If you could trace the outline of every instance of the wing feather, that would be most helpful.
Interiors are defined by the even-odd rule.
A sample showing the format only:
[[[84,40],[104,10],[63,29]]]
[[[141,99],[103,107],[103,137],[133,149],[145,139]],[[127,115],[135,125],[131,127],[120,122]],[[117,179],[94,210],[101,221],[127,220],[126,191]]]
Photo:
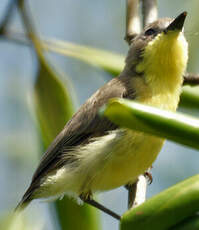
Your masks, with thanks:
[[[40,186],[41,180],[47,173],[63,166],[62,154],[67,154],[67,150],[70,151],[70,149],[80,144],[89,142],[89,137],[95,137],[104,135],[108,131],[114,130],[118,127],[106,118],[99,117],[98,112],[99,108],[109,101],[109,99],[116,97],[131,98],[132,100],[135,96],[134,91],[131,87],[128,78],[122,78],[118,77],[113,79],[102,87],[81,106],[78,112],[74,114],[70,121],[66,124],[64,128],[51,144],[43,156],[38,167],[33,176],[32,181],[30,186],[24,195],[22,199],[22,203],[27,200],[31,200],[31,194]]]

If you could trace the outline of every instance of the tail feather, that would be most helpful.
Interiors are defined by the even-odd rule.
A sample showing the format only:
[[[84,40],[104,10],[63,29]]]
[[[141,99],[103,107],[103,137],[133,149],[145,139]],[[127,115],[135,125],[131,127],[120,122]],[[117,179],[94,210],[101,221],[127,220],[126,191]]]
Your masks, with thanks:
[[[31,201],[33,199],[31,198],[32,192],[30,192],[30,187],[25,193],[21,200],[16,207],[14,211],[16,212],[24,210]]]
[[[32,181],[30,185],[23,196],[21,200],[18,204],[15,209],[15,211],[20,211],[24,210],[27,206],[34,198],[33,199],[35,191],[39,188],[39,180],[34,180],[36,181]]]
[[[30,202],[31,201],[25,201],[21,200],[16,207],[14,211],[15,212],[19,212],[24,210]]]
[[[31,201],[31,199],[21,198],[23,199],[19,202],[14,211],[17,212],[24,210],[28,205]]]

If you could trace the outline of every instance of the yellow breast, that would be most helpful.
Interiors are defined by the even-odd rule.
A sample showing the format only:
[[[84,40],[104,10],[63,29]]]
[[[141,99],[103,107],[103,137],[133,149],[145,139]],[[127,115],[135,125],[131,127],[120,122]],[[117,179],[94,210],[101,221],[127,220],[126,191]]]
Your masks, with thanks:
[[[183,80],[183,75],[186,68],[188,57],[188,45],[182,33],[176,32],[166,35],[163,33],[158,35],[157,38],[148,44],[143,54],[143,59],[137,66],[136,71],[143,73],[144,76],[132,77],[131,83],[136,92],[136,100],[145,104],[163,109],[174,111],[177,109]],[[125,135],[117,145],[116,149],[114,151],[114,156],[104,169],[103,173],[104,177],[100,175],[97,179],[97,184],[93,185],[94,189],[110,189],[134,180],[148,168],[149,168],[156,158],[163,144],[164,140],[144,133],[127,130]]]
[[[150,167],[156,158],[162,146],[164,140],[144,133],[127,130],[117,129],[102,137],[98,137],[87,145],[74,149],[74,154],[79,157],[79,166],[74,169],[67,166],[47,179],[43,186],[47,188],[56,182],[56,187],[54,184],[54,189],[51,193],[51,195],[67,191],[71,191],[79,194],[83,192],[112,189],[130,182],[135,181],[137,177]],[[142,77],[132,77],[132,85],[136,92],[136,100],[146,104],[164,109],[175,111],[178,105],[183,77],[182,77],[186,67],[188,56],[187,47],[187,43],[182,33],[174,33],[171,35],[160,34],[151,42],[147,46],[143,55],[143,59],[137,66],[136,71],[144,73]],[[45,189],[47,190],[49,195],[49,189]]]

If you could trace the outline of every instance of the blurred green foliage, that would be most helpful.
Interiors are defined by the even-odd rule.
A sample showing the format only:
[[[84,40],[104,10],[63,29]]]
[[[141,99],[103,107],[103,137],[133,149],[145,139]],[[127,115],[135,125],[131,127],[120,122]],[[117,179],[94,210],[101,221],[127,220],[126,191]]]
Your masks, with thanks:
[[[199,149],[199,120],[193,117],[185,115],[181,113],[176,113],[163,110],[152,107],[138,103],[123,99],[113,99],[102,109],[101,113],[107,116],[111,120],[120,126],[144,132],[160,137],[166,138],[175,142],[186,145],[193,148]]]
[[[62,130],[66,123],[71,117],[74,111],[73,108],[73,103],[72,99],[70,95],[70,87],[67,85],[64,86],[59,77],[56,71],[51,67],[49,63],[42,54],[42,50],[37,51],[38,59],[38,70],[35,83],[35,105],[39,124],[39,128],[41,132],[42,141],[44,144],[44,149],[46,149],[50,144],[59,132]],[[61,201],[56,201],[55,206],[61,229],[72,229],[76,230],[91,229],[98,229],[98,224],[96,216],[95,210],[90,211],[92,208],[86,205],[80,206],[73,200],[66,197]],[[74,215],[69,215],[73,213]]]
[[[46,148],[63,127],[70,118],[74,111],[73,101],[70,94],[70,87],[67,85],[63,85],[59,75],[44,56],[38,56],[38,69],[36,78],[34,91],[35,101],[35,105],[38,121],[38,127],[41,134],[41,141],[43,144],[43,148]],[[142,208],[148,212],[146,219],[154,214],[154,219],[147,220],[159,229],[167,229],[164,227],[162,228],[162,224],[164,225],[164,219],[172,217],[172,225],[176,224],[179,220],[185,219],[184,222],[178,224],[172,229],[197,229],[198,224],[197,217],[185,218],[197,210],[198,198],[197,199],[198,185],[198,175],[181,183],[160,194],[148,201],[140,207],[142,213]],[[97,49],[67,42],[63,42],[55,40],[48,40],[43,43],[43,48],[66,56],[72,57],[87,63],[87,64],[99,67],[114,76],[118,75],[122,69],[124,64],[124,57],[101,49]],[[90,207],[79,205],[65,197],[62,201],[56,201],[56,207],[57,213],[62,229],[97,229],[99,226],[95,213]],[[185,90],[182,95],[181,106],[191,109],[195,108],[198,109],[199,99],[198,88],[194,92]],[[13,217],[5,217],[0,223],[0,229],[7,229],[11,230],[15,229],[31,229],[30,226],[27,228],[23,219],[19,220],[19,224],[11,225]],[[136,209],[125,214],[122,221],[122,229],[132,229],[132,226],[137,227],[137,218]],[[168,204],[168,196],[171,197],[172,204],[169,203],[169,212],[164,205]],[[198,21],[194,20],[193,28],[198,28]],[[198,1],[194,1],[193,9],[197,9]],[[190,57],[197,62],[196,54]],[[142,225],[144,221],[141,215],[139,220]],[[196,43],[192,43],[192,51],[194,48]],[[162,215],[162,219],[158,219],[158,215]],[[190,205],[188,210],[185,205]],[[197,12],[195,12],[195,18],[197,18]],[[171,216],[169,215],[174,212],[175,215]],[[181,208],[185,212],[181,213]],[[178,206],[178,210],[174,209]]]
[[[158,230],[167,230],[174,226],[178,223],[185,219],[188,221],[187,217],[191,217],[191,216],[198,211],[199,198],[198,194],[199,188],[199,175],[196,175],[173,186],[153,197],[147,200],[146,202],[139,206],[130,210],[123,215],[121,222],[121,230],[132,230],[130,229],[139,230],[143,230],[149,229]]]

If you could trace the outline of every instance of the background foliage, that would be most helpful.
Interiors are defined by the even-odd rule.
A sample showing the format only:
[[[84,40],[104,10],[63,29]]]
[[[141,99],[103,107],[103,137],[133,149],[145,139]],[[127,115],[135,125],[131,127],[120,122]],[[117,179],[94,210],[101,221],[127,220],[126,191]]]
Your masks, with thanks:
[[[44,95],[43,88],[38,87],[38,77],[49,72],[43,62],[38,65],[32,51],[27,47],[11,43],[6,40],[0,40],[1,53],[0,70],[1,74],[0,81],[0,101],[1,109],[0,132],[1,143],[0,148],[0,180],[1,184],[0,197],[0,214],[3,218],[17,203],[28,184],[39,159],[43,151],[55,134],[45,129],[45,124],[39,127],[44,130],[43,139],[39,133],[33,104],[35,99],[34,94],[35,88],[38,96],[41,91]],[[28,1],[37,30],[46,37],[52,37],[80,44],[87,45],[121,54],[125,56],[128,48],[123,39],[125,27],[125,6],[124,1],[106,0],[98,1],[62,0],[58,3],[50,0],[36,1]],[[66,96],[71,98],[73,106],[69,106],[75,109],[81,104],[99,87],[109,80],[116,71],[106,66],[103,70],[82,62],[82,56],[77,60],[68,58],[49,52],[47,56],[52,65],[52,80],[54,75],[58,74],[58,88],[57,92],[61,93],[60,88],[68,89]],[[154,166],[153,173],[154,181],[148,190],[148,198],[173,184],[197,173],[199,156],[196,151],[171,143],[167,142]],[[172,0],[168,1],[158,1],[160,16],[168,16],[172,17],[185,10],[189,12],[185,28],[185,33],[190,45],[190,59],[188,68],[189,72],[198,72],[198,27],[197,13],[198,1]],[[24,216],[29,226],[33,223],[38,228],[57,229],[59,224],[56,220],[54,211],[54,219],[46,204],[35,202],[29,206]],[[118,189],[99,196],[100,200],[112,209],[122,214],[126,209],[126,190]],[[119,225],[116,221],[102,213],[103,229],[115,229]],[[10,27],[17,31],[23,31],[21,20],[15,11]],[[197,109],[183,108],[180,111],[198,115]],[[8,2],[3,0],[0,3],[0,15],[2,15]],[[109,58],[110,65],[118,66],[118,59]],[[52,92],[51,97],[56,92],[52,84],[48,86]],[[81,52],[91,56],[90,60],[94,60],[94,53]],[[61,218],[65,219],[70,215],[68,210]],[[60,129],[62,125],[58,127],[51,118],[53,127]],[[68,109],[63,109],[61,114],[67,113]],[[60,124],[64,123],[64,119],[59,118]],[[41,109],[47,103],[40,104]],[[72,46],[69,46],[72,54]],[[199,89],[194,89],[196,93]]]

